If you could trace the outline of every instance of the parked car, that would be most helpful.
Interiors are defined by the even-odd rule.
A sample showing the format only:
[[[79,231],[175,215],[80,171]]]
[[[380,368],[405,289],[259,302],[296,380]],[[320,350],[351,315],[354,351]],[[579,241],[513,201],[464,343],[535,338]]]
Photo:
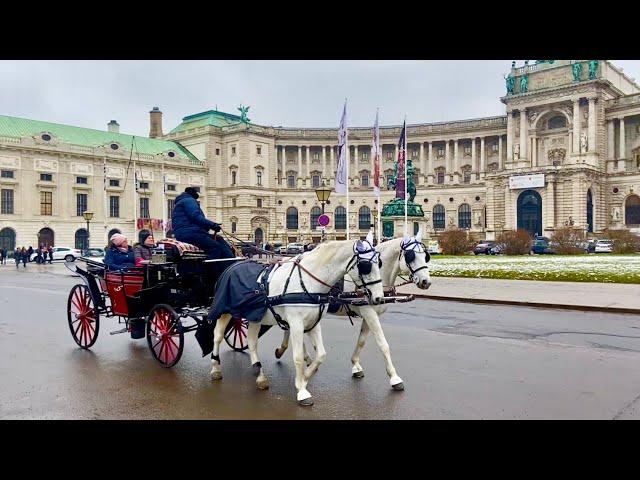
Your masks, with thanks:
[[[489,250],[489,254],[493,255],[502,254],[503,254],[506,248],[505,244],[501,243],[495,243]]]
[[[483,240],[474,247],[473,253],[476,255],[481,254],[485,254],[489,255],[491,253],[491,249],[496,245],[496,242],[492,241]]]
[[[545,237],[538,237],[532,240],[531,247],[531,252],[535,254],[551,254],[555,253],[549,242],[549,239]]]
[[[69,247],[53,247],[53,260],[63,260],[69,262],[74,262],[76,258],[82,256],[82,251],[79,249],[73,249]],[[37,254],[33,253],[30,258],[30,261],[35,261]],[[49,258],[47,255],[47,260]]]
[[[427,250],[429,254],[442,254],[442,249],[439,244],[440,243],[436,240],[432,240],[428,242],[427,246]]]
[[[304,251],[304,245],[301,243],[291,243],[287,245],[286,252],[288,254],[296,254],[303,253]]]
[[[287,245],[281,245],[279,248],[279,253],[283,255],[287,253]]]
[[[101,248],[89,248],[83,252],[83,256],[88,257],[104,257],[105,255],[105,250]]]
[[[613,240],[604,239],[602,240],[598,240],[595,245],[594,249],[595,253],[609,253],[613,252]]]
[[[314,249],[317,245],[318,244],[312,243],[308,243],[304,245],[304,250],[306,251],[310,251]]]
[[[272,243],[271,244],[271,251],[275,253],[281,253],[280,251],[282,246],[283,246],[282,242],[274,242]]]

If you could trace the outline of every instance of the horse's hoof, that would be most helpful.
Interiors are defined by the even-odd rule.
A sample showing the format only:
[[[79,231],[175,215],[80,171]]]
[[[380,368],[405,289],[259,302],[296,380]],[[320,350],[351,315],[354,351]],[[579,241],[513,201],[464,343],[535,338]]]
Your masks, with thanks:
[[[392,385],[392,389],[396,391],[404,391],[404,383],[402,382],[394,385]]]
[[[311,397],[306,399],[298,401],[298,404],[301,406],[312,406],[314,403]]]
[[[363,371],[357,371],[359,372],[354,372],[352,375],[353,378],[363,378],[365,376]]]
[[[276,348],[275,353],[275,357],[278,359],[280,359],[282,356],[284,352],[279,348]]]
[[[258,362],[252,365],[254,375],[257,376],[259,375],[262,367],[260,362]]]
[[[219,371],[215,371],[210,373],[211,380],[220,380],[223,378],[222,374],[223,373]]]
[[[264,380],[266,381],[257,382],[256,385],[259,390],[266,390],[269,388],[269,384],[268,381]]]

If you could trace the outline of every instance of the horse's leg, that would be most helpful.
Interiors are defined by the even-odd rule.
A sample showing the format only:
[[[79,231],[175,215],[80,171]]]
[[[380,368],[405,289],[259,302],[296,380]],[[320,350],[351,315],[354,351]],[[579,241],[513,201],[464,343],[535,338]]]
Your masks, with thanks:
[[[387,342],[381,326],[377,312],[371,308],[361,308],[361,315],[363,318],[363,322],[366,322],[373,335],[384,358],[387,373],[390,378],[390,384],[394,390],[404,390],[403,380],[398,376],[391,359],[389,346]]]
[[[219,354],[220,350],[220,345],[224,337],[225,330],[231,318],[231,314],[223,314],[217,321],[214,331],[214,344],[211,356],[212,362],[212,368],[210,375],[212,380],[218,380],[222,379],[222,373],[221,371]]]
[[[288,347],[290,335],[290,331],[288,330],[284,330],[283,337],[283,339],[280,347],[276,349],[275,353],[276,359],[280,359]]]
[[[306,344],[303,340],[303,348],[304,356],[304,360],[307,366],[308,366],[312,363],[312,359],[309,355],[306,348]],[[314,343],[314,347],[315,349],[315,345]]]
[[[316,351],[316,357],[307,368],[304,374],[305,378],[308,380],[314,375],[318,368],[320,364],[322,364],[326,358],[326,352],[323,344],[320,324],[318,323],[315,328],[308,332],[308,335],[310,338]]]
[[[307,380],[304,375],[304,367],[305,369],[303,344],[304,338],[304,326],[300,315],[290,315],[294,317],[289,320],[293,359],[296,371],[295,385],[297,390],[297,399],[299,404],[305,406],[313,405],[313,401],[310,393],[306,390]],[[298,312],[303,313],[298,310]]]
[[[361,323],[361,327],[356,346],[351,358],[352,365],[352,376],[355,378],[360,378],[364,377],[363,369],[359,362],[360,358],[360,354],[366,343],[366,339],[370,330],[368,324],[363,318]]]
[[[257,352],[258,337],[261,324],[258,322],[249,322],[248,331],[248,345],[251,362],[254,372],[257,376],[256,384],[259,389],[263,390],[268,389],[269,386],[267,378],[265,375],[260,361]]]

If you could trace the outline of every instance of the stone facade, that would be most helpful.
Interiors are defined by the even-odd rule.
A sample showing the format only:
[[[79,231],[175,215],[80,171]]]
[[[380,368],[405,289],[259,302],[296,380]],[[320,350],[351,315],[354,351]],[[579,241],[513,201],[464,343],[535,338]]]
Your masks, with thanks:
[[[636,204],[640,187],[640,88],[608,61],[555,60],[510,69],[513,89],[502,98],[507,113],[503,116],[408,126],[408,155],[416,169],[417,202],[425,209],[424,227],[432,237],[450,226],[464,226],[477,238],[495,238],[501,231],[523,227],[547,236],[563,225],[572,225],[597,234],[606,228],[640,229]],[[183,146],[203,164],[147,161],[154,174],[149,193],[153,217],[160,217],[163,202],[161,166],[178,178],[176,194],[187,185],[201,183],[206,194],[201,197],[208,216],[242,240],[295,241],[319,241],[320,233],[311,223],[321,206],[313,190],[323,182],[334,188],[337,159],[337,129],[267,127],[243,121],[238,116],[212,111],[185,117],[182,124],[160,138]],[[61,230],[61,241],[71,245],[73,230],[83,224],[64,203],[73,200],[73,191],[87,186],[73,185],[75,163],[86,162],[93,202],[99,205],[104,194],[101,187],[103,151],[76,152],[71,145],[51,152],[43,145],[23,143],[27,140],[4,137],[0,139],[0,165],[24,172],[20,178],[0,179],[2,186],[13,185],[23,202],[13,215],[0,215],[0,228],[12,225],[29,240],[44,225],[54,225]],[[344,196],[333,193],[325,209],[331,220],[327,233],[328,238],[345,238],[338,214],[348,208],[351,233],[364,237],[374,219],[372,213],[378,209],[372,193],[371,127],[349,129],[351,190],[349,206]],[[34,213],[36,193],[44,188],[32,174],[45,168],[57,169],[68,178],[55,189],[57,201],[63,205],[58,218],[43,218]],[[401,126],[380,127],[382,148],[381,183],[385,185],[392,173]],[[98,206],[95,222],[106,230],[116,226],[124,232],[133,232],[132,207],[128,202],[121,206],[128,216],[113,223]],[[109,167],[125,168],[128,158],[106,156]],[[394,191],[382,190],[382,203],[394,198]],[[161,125],[161,112],[153,109],[153,125]],[[104,243],[106,233],[91,245]],[[121,195],[133,199],[133,190]],[[36,242],[18,239],[19,244]]]

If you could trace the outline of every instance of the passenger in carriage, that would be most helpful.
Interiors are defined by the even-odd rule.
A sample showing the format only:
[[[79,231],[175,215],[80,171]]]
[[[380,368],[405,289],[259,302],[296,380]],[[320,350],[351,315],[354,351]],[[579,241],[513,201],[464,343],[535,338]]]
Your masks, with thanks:
[[[153,248],[155,247],[155,243],[154,238],[150,232],[145,232],[140,235],[141,243],[135,245],[133,250],[134,254],[135,262],[135,266],[141,266],[143,262],[151,260],[153,253]]]
[[[209,259],[234,258],[235,256],[227,242],[221,237],[213,238],[208,232],[213,229],[216,233],[221,231],[220,224],[214,222],[207,219],[204,214],[197,201],[199,194],[193,187],[187,187],[184,192],[177,197],[174,204],[174,208],[172,216],[172,227],[175,238],[178,241],[195,245],[207,253]]]
[[[110,245],[105,255],[104,264],[111,270],[119,270],[135,266],[135,259],[133,249],[128,244],[127,238],[123,234],[117,233],[110,237]]]

